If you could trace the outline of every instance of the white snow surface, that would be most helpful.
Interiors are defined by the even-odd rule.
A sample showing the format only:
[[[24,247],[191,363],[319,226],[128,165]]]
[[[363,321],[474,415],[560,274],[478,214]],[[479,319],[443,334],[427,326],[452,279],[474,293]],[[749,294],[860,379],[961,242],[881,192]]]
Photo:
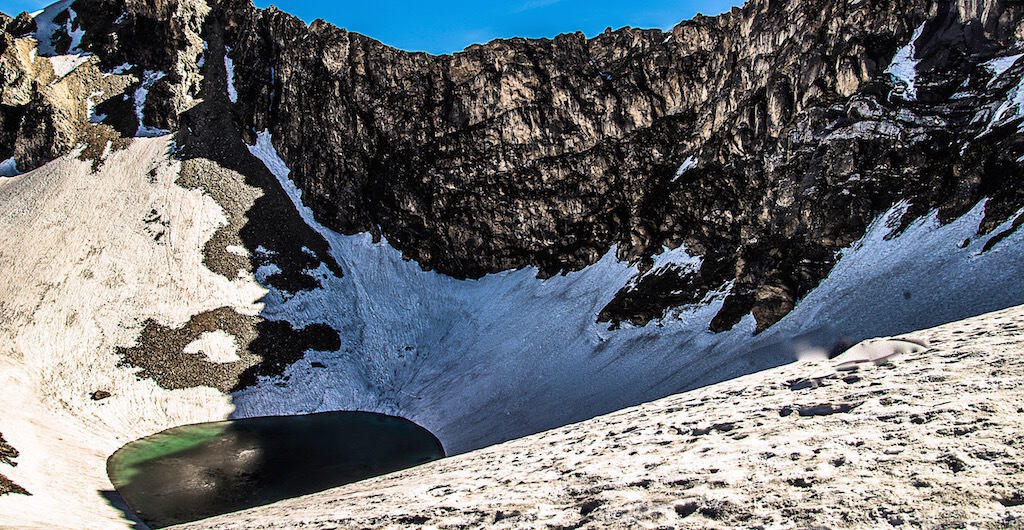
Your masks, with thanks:
[[[830,276],[779,323],[755,337],[753,317],[748,315],[731,331],[714,335],[706,329],[722,303],[722,296],[709,296],[706,304],[679,309],[661,322],[613,331],[595,321],[597,314],[636,273],[636,267],[615,260],[613,249],[597,263],[581,271],[539,281],[535,268],[504,272],[465,282],[422,270],[385,242],[373,243],[369,235],[342,236],[320,225],[304,205],[266,131],[250,149],[278,178],[306,221],[325,237],[346,275],[339,280],[322,267],[316,272],[324,288],[287,298],[270,288],[264,314],[300,325],[322,321],[340,331],[343,346],[339,353],[311,352],[309,358],[326,364],[328,370],[312,370],[303,362],[290,367],[288,382],[268,380],[235,395],[236,416],[358,409],[403,415],[437,434],[451,455],[794,360],[797,354],[811,348],[829,348],[840,338],[860,339],[915,330],[1023,302],[1024,288],[1017,279],[1024,270],[1024,242],[1018,232],[984,254],[978,254],[988,237],[974,237],[983,215],[984,203],[954,222],[940,228],[934,214],[917,220],[899,237],[884,239],[907,205],[897,205],[873,224],[862,241],[846,250]],[[662,255],[662,261],[694,262],[683,250]],[[958,244],[969,237],[972,242],[962,250]]]
[[[89,61],[91,56],[86,54],[66,54],[68,55],[49,56],[45,57],[50,61],[57,79],[63,78],[72,72],[79,66]]]
[[[916,48],[915,43],[922,34],[924,27],[924,22],[914,32],[908,44],[898,50],[894,56],[890,64],[885,71],[888,74],[897,82],[903,85],[905,90],[903,95],[904,99],[911,101],[916,99],[916,70],[918,62],[915,58]]]
[[[0,177],[13,177],[21,174],[17,168],[17,161],[12,157],[0,162]]]
[[[224,58],[227,82],[227,90],[229,98],[232,103],[237,103],[238,96],[234,82],[234,72],[233,61],[230,56],[231,51],[231,47],[226,47]]]
[[[0,390],[0,433],[21,452],[17,467],[3,466],[2,472],[34,495],[0,495],[0,527],[107,528],[127,526],[122,514],[101,496],[112,489],[105,471],[106,458],[126,442],[175,426],[226,418],[234,410],[229,396],[207,387],[171,391],[135,376],[134,369],[120,366],[114,347],[134,345],[144,320],[150,317],[167,326],[182,326],[193,314],[229,306],[244,314],[257,315],[264,291],[250,275],[229,280],[204,268],[202,247],[227,219],[219,205],[200,190],[187,190],[175,184],[181,163],[168,158],[171,137],[135,140],[125,149],[112,152],[98,171],[74,152],[17,178],[0,180]],[[144,217],[155,208],[170,225],[162,245],[145,232]],[[89,395],[96,390],[110,391],[111,398],[93,402]]]
[[[1024,117],[1024,75],[1022,75],[1015,86],[1011,87],[1003,101],[999,102],[998,107],[991,111],[986,127],[977,137],[983,136],[996,127],[1008,121]],[[1024,122],[1018,127],[1018,131],[1024,131]]]
[[[238,353],[238,344],[234,336],[221,330],[217,330],[210,332],[205,332],[198,338],[183,348],[183,353],[198,354],[203,354],[210,362],[221,363],[230,363],[240,360]]]
[[[770,529],[1011,528],[1022,528],[1021,509],[1005,501],[1024,489],[1019,446],[1024,417],[1018,410],[1024,399],[1024,305],[889,340],[904,352],[876,367],[874,362],[859,363],[854,377],[837,359],[800,362],[760,372],[467,454],[322,492],[184,525],[178,530],[237,530],[283,528],[330,528],[405,529],[417,518],[427,522],[423,528],[483,528],[501,530],[548,528],[620,529],[673,528],[684,530],[766,528]],[[929,350],[907,346],[905,340],[929,342]],[[962,472],[952,472],[948,463],[964,462]]]
[[[98,492],[112,489],[105,472],[105,458],[124,443],[178,425],[235,417],[337,410],[368,410],[404,416],[434,432],[451,455],[793,361],[799,351],[830,347],[839,339],[893,335],[1024,303],[1024,238],[1018,231],[982,255],[988,236],[976,237],[985,203],[941,228],[933,214],[914,221],[899,237],[885,238],[907,207],[901,203],[873,223],[861,241],[845,250],[828,278],[779,323],[757,336],[750,314],[728,333],[706,331],[730,285],[699,304],[673,310],[659,322],[612,331],[595,321],[598,312],[638,273],[636,266],[616,260],[614,248],[587,269],[540,281],[534,268],[491,274],[477,280],[458,280],[422,269],[383,240],[375,244],[369,234],[344,236],[319,224],[305,205],[266,131],[250,149],[274,173],[306,222],[323,235],[345,274],[339,279],[323,265],[308,273],[320,279],[322,289],[287,294],[260,284],[248,271],[230,280],[204,267],[202,249],[227,219],[219,204],[200,190],[174,185],[181,163],[169,157],[170,137],[134,139],[127,149],[112,152],[97,172],[73,153],[18,178],[0,180],[0,378],[0,433],[21,452],[17,467],[4,466],[3,473],[34,494],[0,496],[4,525],[106,528],[127,522]],[[343,345],[338,352],[308,352],[305,361],[324,363],[325,370],[300,361],[287,368],[287,378],[261,379],[257,385],[228,396],[208,387],[169,391],[119,365],[114,347],[134,344],[147,317],[167,326],[180,326],[199,313],[222,307],[300,326],[323,321],[338,331]],[[679,247],[655,256],[655,266],[697,267],[700,259]],[[160,244],[147,235],[142,219],[155,208],[170,225]],[[225,337],[209,336],[194,351],[226,359]],[[97,403],[88,397],[94,390],[108,390],[113,396]],[[263,258],[274,257],[268,249],[254,249]]]
[[[663,248],[661,253],[653,257],[653,266],[651,270],[654,271],[670,265],[676,265],[684,268],[699,269],[703,260],[699,257],[690,255],[686,250],[684,245],[675,249]]]
[[[53,45],[52,38],[58,30],[68,30],[69,34],[71,33],[68,28],[55,22],[56,17],[65,10],[69,9],[74,0],[61,0],[45,8],[33,17],[37,27],[35,34],[40,55],[47,56],[52,56],[57,55],[57,51]],[[80,35],[78,41],[80,44]]]

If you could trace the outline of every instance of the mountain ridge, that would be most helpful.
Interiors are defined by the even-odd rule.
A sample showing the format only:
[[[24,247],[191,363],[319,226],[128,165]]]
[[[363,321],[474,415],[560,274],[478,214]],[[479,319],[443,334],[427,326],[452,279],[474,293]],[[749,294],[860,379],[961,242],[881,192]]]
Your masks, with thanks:
[[[118,447],[169,427],[230,419],[356,409],[403,417],[427,429],[455,456],[806,358],[834,354],[863,339],[905,333],[1024,304],[1021,171],[1024,86],[1020,3],[999,1],[757,1],[722,18],[682,24],[670,35],[631,30],[583,39],[501,41],[447,58],[409,55],[320,23],[314,27],[243,1],[159,0],[62,0],[36,16],[0,17],[0,317],[0,433],[20,455],[2,474],[33,495],[0,494],[0,518],[25,527],[125,526],[133,516],[114,493],[103,464]]]
[[[155,82],[141,114],[158,129],[179,131],[203,79],[188,56],[202,57],[210,23],[224,28],[236,101],[225,102],[242,137],[252,144],[255,131],[269,129],[317,217],[339,232],[382,235],[425,269],[463,278],[535,265],[543,277],[592,265],[614,244],[620,258],[649,267],[653,254],[682,245],[705,259],[699,271],[675,271],[639,285],[643,293],[624,292],[600,314],[603,321],[644,324],[674,305],[700,299],[732,281],[733,289],[711,329],[722,332],[752,311],[762,331],[785,315],[834,265],[836,252],[859,238],[871,220],[898,200],[910,200],[916,216],[938,206],[947,220],[962,214],[985,195],[993,198],[986,230],[1012,216],[1024,200],[1013,190],[1022,178],[1018,163],[1002,153],[1022,151],[1016,136],[983,129],[965,113],[1013,86],[968,86],[1020,31],[1020,6],[1000,0],[979,3],[896,1],[813,3],[755,0],[716,17],[699,17],[679,23],[671,32],[625,28],[587,39],[577,32],[541,40],[501,39],[441,57],[401,51],[322,21],[307,24],[274,8],[259,10],[246,0],[217,2],[163,1],[151,7],[124,0],[77,0],[76,21],[85,28],[81,46],[100,57],[100,65],[132,64],[169,74]],[[908,86],[884,67],[917,28],[917,43],[905,44],[918,87]],[[121,45],[151,26],[168,35],[156,48]],[[965,101],[949,99],[963,85],[973,91]],[[107,117],[128,114],[108,99]],[[907,157],[903,143],[910,141],[917,153]],[[130,15],[117,26],[116,13]]]

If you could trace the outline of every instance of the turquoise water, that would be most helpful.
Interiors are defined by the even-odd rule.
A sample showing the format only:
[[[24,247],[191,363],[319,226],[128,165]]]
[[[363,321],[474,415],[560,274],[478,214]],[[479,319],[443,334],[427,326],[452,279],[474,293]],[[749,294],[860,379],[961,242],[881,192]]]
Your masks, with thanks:
[[[108,475],[120,495],[142,520],[152,527],[163,527],[245,509],[315,492],[414,466],[444,457],[442,445],[430,432],[405,419],[366,412],[332,412],[310,415],[254,418],[177,427],[131,443],[114,453],[107,461]]]

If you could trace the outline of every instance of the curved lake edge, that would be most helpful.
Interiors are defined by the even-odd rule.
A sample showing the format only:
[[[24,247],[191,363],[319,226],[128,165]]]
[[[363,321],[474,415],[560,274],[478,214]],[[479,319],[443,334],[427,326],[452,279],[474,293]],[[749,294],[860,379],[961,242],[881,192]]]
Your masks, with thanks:
[[[446,456],[443,445],[433,433],[405,418],[366,411],[335,411],[300,415],[265,416],[217,421],[173,427],[126,444],[109,456],[106,468],[112,485],[138,518],[154,529],[189,522],[318,492],[424,464]]]

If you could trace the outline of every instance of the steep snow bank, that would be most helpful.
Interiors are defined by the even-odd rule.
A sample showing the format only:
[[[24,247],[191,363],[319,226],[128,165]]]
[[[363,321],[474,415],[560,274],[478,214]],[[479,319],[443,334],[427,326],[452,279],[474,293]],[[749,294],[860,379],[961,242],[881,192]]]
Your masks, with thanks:
[[[897,51],[890,64],[885,71],[890,76],[904,87],[903,98],[909,101],[916,100],[916,89],[917,67],[918,61],[915,56],[916,54],[916,42],[920,37],[924,28],[924,24],[921,24],[914,32],[909,42]]]
[[[324,235],[346,274],[340,279],[319,271],[324,289],[289,297],[271,289],[265,311],[298,324],[326,320],[342,335],[343,347],[339,354],[312,353],[309,358],[327,365],[324,371],[299,362],[289,369],[287,382],[269,380],[236,396],[237,415],[277,414],[353,408],[397,414],[423,425],[438,435],[451,455],[787,362],[808,349],[829,349],[839,340],[907,332],[1024,302],[1024,287],[1017,279],[1024,270],[1024,241],[1019,233],[980,254],[987,238],[973,238],[983,215],[983,204],[954,222],[941,228],[933,215],[917,220],[901,236],[885,239],[906,207],[899,204],[873,224],[862,241],[847,250],[829,277],[778,324],[756,337],[751,315],[730,332],[715,334],[706,331],[722,300],[674,310],[668,318],[644,327],[607,331],[607,325],[595,323],[597,313],[637,271],[608,253],[599,263],[578,272],[539,281],[532,269],[493,274],[476,281],[460,281],[420,269],[384,242],[373,243],[368,235],[342,236],[318,224],[288,176],[289,170],[274,149],[270,135],[264,131],[250,150],[275,174],[308,223]],[[665,259],[685,263],[692,260],[676,251]]]

